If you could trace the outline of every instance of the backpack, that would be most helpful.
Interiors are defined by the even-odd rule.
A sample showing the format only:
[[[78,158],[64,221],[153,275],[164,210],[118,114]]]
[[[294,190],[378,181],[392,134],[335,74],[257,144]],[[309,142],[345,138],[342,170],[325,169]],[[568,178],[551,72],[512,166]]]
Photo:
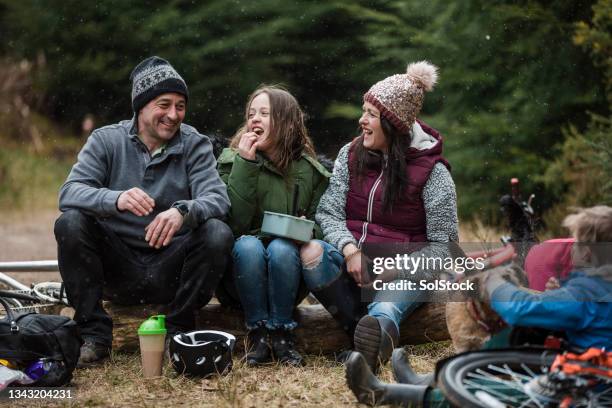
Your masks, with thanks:
[[[6,317],[0,320],[0,358],[24,364],[28,364],[41,359],[45,359],[50,362],[51,370],[45,375],[36,381],[33,385],[38,386],[61,386],[70,382],[80,354],[80,348],[83,342],[80,336],[76,322],[66,316],[39,314],[35,312],[20,314],[15,314],[7,302],[0,297],[0,302],[6,311]]]

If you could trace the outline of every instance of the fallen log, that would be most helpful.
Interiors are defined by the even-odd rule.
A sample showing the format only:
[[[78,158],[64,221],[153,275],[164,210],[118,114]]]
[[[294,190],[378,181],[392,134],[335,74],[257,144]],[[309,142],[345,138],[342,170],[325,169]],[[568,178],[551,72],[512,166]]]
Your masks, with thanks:
[[[297,349],[308,354],[328,354],[350,347],[349,338],[327,311],[320,305],[300,305],[297,309],[296,318],[298,325],[296,332]],[[401,326],[401,344],[420,344],[429,342],[446,340],[450,339],[446,324],[444,303],[426,303],[405,320]],[[163,306],[151,305],[123,306],[104,302],[104,306],[111,316],[114,323],[114,331],[113,349],[119,351],[138,351],[138,340],[137,329],[141,322],[149,316],[166,312]],[[201,309],[197,318],[197,327],[201,329],[220,330],[230,332],[237,337],[237,351],[242,352],[244,345],[244,339],[246,334],[242,311],[225,307],[219,304],[210,304]]]

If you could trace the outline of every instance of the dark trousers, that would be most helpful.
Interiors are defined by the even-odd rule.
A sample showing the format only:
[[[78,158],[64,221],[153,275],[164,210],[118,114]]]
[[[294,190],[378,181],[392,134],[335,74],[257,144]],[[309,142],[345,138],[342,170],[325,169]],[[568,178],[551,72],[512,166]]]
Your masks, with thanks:
[[[209,302],[217,285],[231,260],[233,238],[230,228],[220,220],[210,219],[189,233],[173,239],[168,247],[159,250],[137,249],[128,247],[99,220],[78,210],[70,210],[63,213],[55,222],[55,234],[58,245],[58,259],[61,276],[65,284],[68,299],[76,311],[74,319],[79,325],[83,338],[110,346],[112,339],[112,320],[102,307],[102,298],[107,299],[119,304],[130,305],[149,303],[158,304],[168,304],[167,327],[169,333],[195,329],[195,312]]]

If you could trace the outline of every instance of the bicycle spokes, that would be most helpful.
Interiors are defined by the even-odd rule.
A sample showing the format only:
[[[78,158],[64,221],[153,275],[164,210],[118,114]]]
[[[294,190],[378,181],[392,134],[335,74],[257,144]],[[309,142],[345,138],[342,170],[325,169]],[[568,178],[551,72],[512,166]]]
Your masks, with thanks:
[[[598,375],[607,368],[599,366],[594,376],[594,369],[581,373],[573,372],[569,373],[552,366],[554,355],[549,352],[501,351],[467,353],[449,361],[442,369],[439,378],[440,386],[448,399],[458,406],[475,407],[509,407],[532,408],[567,407],[612,407],[612,377]]]

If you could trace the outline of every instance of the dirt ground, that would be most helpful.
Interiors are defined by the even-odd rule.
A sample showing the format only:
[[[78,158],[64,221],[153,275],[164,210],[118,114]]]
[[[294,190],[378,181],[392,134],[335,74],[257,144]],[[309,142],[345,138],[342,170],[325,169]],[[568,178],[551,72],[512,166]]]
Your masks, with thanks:
[[[16,213],[1,213],[0,218],[0,262],[13,261],[53,260],[57,259],[56,245],[53,230],[54,222],[60,212],[56,210],[40,210],[32,214],[20,212]],[[33,282],[54,281],[61,279],[59,273],[49,272],[18,272],[8,274],[27,285]]]

